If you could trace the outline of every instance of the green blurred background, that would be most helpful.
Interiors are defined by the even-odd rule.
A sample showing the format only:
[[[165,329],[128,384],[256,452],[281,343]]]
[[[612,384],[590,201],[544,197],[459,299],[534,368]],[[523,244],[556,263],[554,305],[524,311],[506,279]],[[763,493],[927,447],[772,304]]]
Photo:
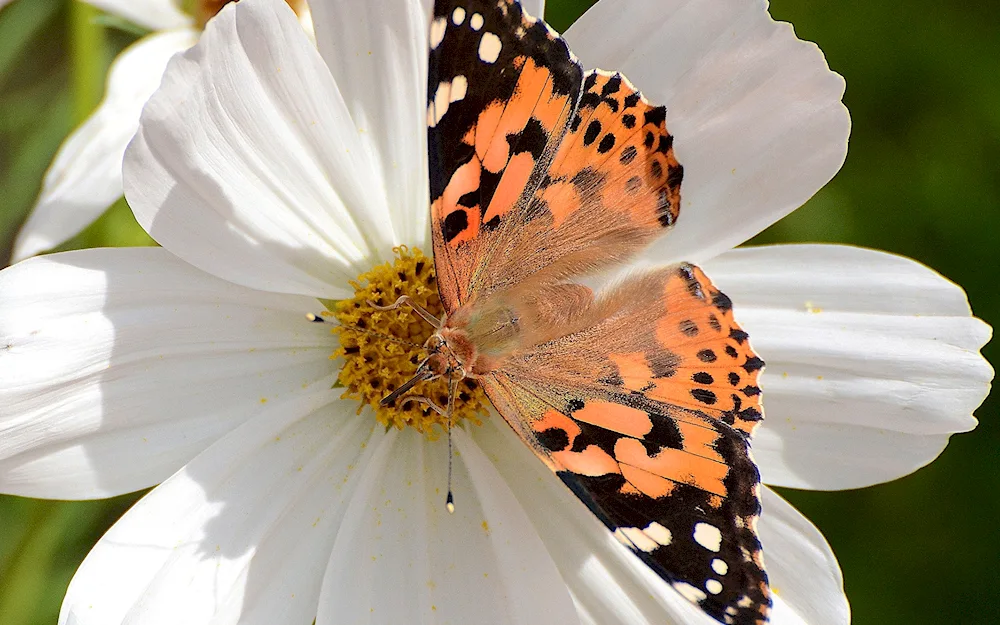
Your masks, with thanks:
[[[1000,224],[1000,17],[996,0],[943,3],[935,0],[886,1],[775,0],[770,10],[776,18],[793,22],[800,37],[820,43],[832,68],[847,77],[846,103],[853,117],[849,159],[840,174],[807,205],[760,236],[755,242],[830,241],[880,248],[918,259],[966,288],[977,315],[996,327],[1000,322],[1000,296],[997,247]],[[930,466],[897,482],[856,491],[827,493],[782,491],[822,529],[839,557],[856,625],[962,623],[971,625],[1000,623],[1000,487],[998,401],[994,395],[977,413],[983,424],[973,433],[956,436],[942,456]],[[101,98],[106,68],[117,53],[142,33],[73,0],[18,0],[0,12],[0,259],[8,258],[11,241],[36,196],[44,172],[62,138],[89,113]],[[94,542],[139,495],[94,502],[54,502],[0,496],[0,625],[55,624],[61,598],[74,571]],[[149,243],[122,202],[66,247]],[[588,6],[587,0],[548,0],[547,18],[561,31]],[[983,351],[992,362],[1000,362],[1000,350],[994,342]]]

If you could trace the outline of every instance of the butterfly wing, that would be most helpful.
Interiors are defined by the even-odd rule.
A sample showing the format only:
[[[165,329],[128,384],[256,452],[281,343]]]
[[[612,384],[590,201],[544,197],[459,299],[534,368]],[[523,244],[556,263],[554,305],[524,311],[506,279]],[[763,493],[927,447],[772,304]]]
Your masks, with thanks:
[[[665,108],[650,106],[623,76],[594,70],[586,75],[562,39],[542,22],[523,13],[519,4],[510,0],[436,0],[431,28],[427,111],[433,245],[440,291],[447,313],[476,298],[533,279],[556,279],[587,272],[629,257],[675,222],[679,210],[682,170],[673,155],[672,139],[665,127]]]
[[[763,364],[750,348],[747,336],[733,319],[729,301],[696,267],[682,264],[631,279],[593,302],[574,323],[575,331],[511,356],[499,369],[483,378],[483,387],[501,414],[540,457],[619,539],[681,593],[721,622],[756,625],[766,622],[771,603],[755,524],[760,512],[759,473],[750,455],[749,435],[763,417],[757,378]]]

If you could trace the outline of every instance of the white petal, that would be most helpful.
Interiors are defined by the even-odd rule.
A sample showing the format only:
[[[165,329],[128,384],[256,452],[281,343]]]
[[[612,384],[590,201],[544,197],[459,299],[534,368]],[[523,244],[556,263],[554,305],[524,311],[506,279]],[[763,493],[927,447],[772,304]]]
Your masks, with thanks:
[[[319,48],[348,106],[355,127],[351,129],[373,165],[375,185],[368,190],[389,212],[391,223],[384,219],[364,224],[376,229],[368,235],[383,245],[382,256],[390,256],[391,246],[402,243],[421,246],[429,252],[428,230],[429,202],[425,111],[427,83],[427,34],[429,16],[420,0],[367,0],[363,2],[337,2],[326,0],[310,3]]]
[[[365,449],[372,421],[354,415],[353,407],[337,400],[326,385],[289,401],[279,402],[230,433],[137,503],[99,542],[80,567],[67,592],[59,622],[65,625],[108,625],[122,623],[148,625],[270,625],[274,623],[309,625],[315,616],[322,574],[348,499],[367,456]]]
[[[734,303],[736,316],[750,334],[752,345],[768,365],[761,378],[766,418],[753,446],[766,483],[814,489],[853,488],[895,479],[931,462],[944,449],[950,434],[969,430],[977,425],[972,413],[988,394],[994,371],[978,352],[991,336],[990,327],[972,316],[963,290],[928,268],[906,258],[865,249],[830,245],[792,245],[737,249],[706,263],[705,270]]]
[[[470,625],[535,624],[541,615],[553,623],[575,623],[575,611],[564,584],[537,535],[511,493],[489,461],[463,431],[456,428],[454,470],[455,514],[449,514],[444,507],[447,481],[447,443],[443,440],[431,442],[412,430],[390,433],[382,442],[359,485],[337,537],[324,583],[317,624],[349,623],[400,624],[460,623]]]
[[[154,30],[163,30],[190,26],[194,20],[180,9],[178,0],[82,0],[107,12],[124,18],[141,26]]]
[[[845,158],[850,121],[842,100],[844,79],[829,70],[822,53],[814,44],[797,40],[790,25],[772,21],[762,0],[602,0],[571,27],[565,37],[587,67],[596,66],[624,72],[651,101],[666,105],[677,158],[684,167],[681,211],[675,231],[651,248],[652,257],[701,261],[744,241],[802,204],[837,173]]]
[[[304,313],[316,310],[318,303],[312,299],[255,292],[208,276],[159,248],[124,248],[81,251],[33,258],[0,272],[0,449],[0,491],[27,496],[69,499],[103,497],[144,488],[163,480],[217,438],[251,416],[266,403],[299,392],[307,384],[330,375],[335,365],[329,361],[334,342],[327,329],[305,321]]]
[[[544,14],[545,0],[521,0],[520,3],[524,11],[533,17],[544,18]]]
[[[105,97],[96,111],[66,139],[57,153],[44,178],[42,191],[30,216],[16,239],[12,256],[15,262],[57,246],[77,234],[91,223],[122,195],[122,160],[126,147],[137,129],[142,107],[159,84],[167,62],[175,53],[189,48],[197,39],[196,31],[185,29],[146,36],[122,52],[111,66]]]
[[[252,288],[336,298],[348,296],[347,281],[370,268],[382,242],[368,239],[376,223],[388,223],[383,198],[370,192],[377,182],[344,101],[323,60],[286,4],[275,0],[246,0],[226,6],[210,23],[197,45],[168,65],[163,84],[145,108],[139,130],[125,157],[125,194],[140,223],[160,244],[207,272]]]
[[[764,487],[762,499],[763,513],[759,521],[758,530],[764,550],[766,568],[774,594],[782,600],[783,606],[810,625],[848,625],[850,621],[850,608],[843,590],[843,581],[837,560],[825,539],[812,523],[771,489]]]

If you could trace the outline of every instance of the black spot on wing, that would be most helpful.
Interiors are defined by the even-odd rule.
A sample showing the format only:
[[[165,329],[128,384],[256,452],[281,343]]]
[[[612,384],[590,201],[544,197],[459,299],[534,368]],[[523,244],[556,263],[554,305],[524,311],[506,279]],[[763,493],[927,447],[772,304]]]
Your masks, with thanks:
[[[666,117],[666,110],[664,106],[660,106],[658,107],[652,108],[644,113],[644,123],[659,126],[665,123]]]
[[[656,151],[666,154],[672,148],[673,142],[673,136],[668,134],[660,136],[659,144]]]
[[[582,197],[589,197],[593,195],[593,190],[599,187],[603,182],[605,178],[605,174],[600,173],[588,167],[579,171],[570,181],[574,186]]]
[[[637,149],[633,146],[629,145],[624,148],[621,153],[619,160],[622,165],[628,165],[633,162],[638,154]]]
[[[672,204],[669,193],[666,189],[661,188],[658,192],[657,197],[657,203],[655,212],[658,222],[665,228],[672,226],[675,221]]]
[[[598,152],[601,154],[605,154],[609,152],[614,148],[615,144],[615,138],[613,134],[607,133],[602,139],[598,147]]]
[[[522,153],[530,153],[536,162],[541,158],[546,146],[548,140],[548,136],[540,122],[536,118],[532,117],[528,121],[523,130],[517,133],[507,135],[507,140],[511,148],[510,154],[513,156]]]
[[[647,353],[646,360],[654,379],[668,378],[674,376],[677,370],[677,367],[680,362],[680,357],[670,351],[664,350]]]
[[[544,448],[550,452],[556,452],[563,451],[569,444],[569,438],[567,432],[560,428],[550,428],[537,434],[537,439]]]
[[[717,356],[712,349],[703,349],[696,354],[700,361],[707,363],[711,363],[717,361]]]
[[[690,391],[691,396],[698,401],[706,405],[714,405],[717,401],[717,397],[714,392],[706,389],[696,388]]]
[[[683,449],[683,438],[675,420],[664,415],[653,413],[648,413],[653,424],[653,428],[641,441],[649,456],[654,456],[664,448],[677,449]]]
[[[457,210],[447,215],[442,226],[444,238],[446,242],[450,242],[465,230],[469,226],[467,212],[463,210]]]
[[[744,331],[738,328],[732,328],[729,333],[729,337],[737,342],[737,344],[741,345],[747,340],[749,335]]]
[[[732,308],[732,300],[722,292],[716,291],[712,296],[713,304],[723,312],[729,312]]]
[[[682,183],[683,177],[683,166],[678,164],[679,165],[672,165],[668,167],[667,181],[667,185],[673,188],[678,186]]]
[[[478,188],[477,190],[468,192],[460,197],[457,202],[458,205],[468,208],[472,208],[478,206],[480,195]]]
[[[602,98],[606,97],[619,91],[622,84],[622,79],[620,75],[616,73],[609,78],[602,88],[601,93]]]
[[[692,380],[697,383],[706,385],[710,385],[714,383],[714,378],[710,373],[706,372],[697,372],[692,375]]]

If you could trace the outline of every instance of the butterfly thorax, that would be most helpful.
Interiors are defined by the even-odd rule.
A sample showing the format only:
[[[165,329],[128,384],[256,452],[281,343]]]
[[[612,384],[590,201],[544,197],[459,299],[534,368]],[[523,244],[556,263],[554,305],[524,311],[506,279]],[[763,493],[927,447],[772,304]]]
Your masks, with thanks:
[[[470,377],[479,377],[501,368],[508,359],[523,350],[565,334],[572,327],[565,321],[584,308],[592,298],[590,290],[583,286],[562,284],[558,290],[552,286],[536,288],[529,294],[519,289],[502,290],[464,305],[455,310],[438,333],[461,361]],[[578,294],[574,301],[566,301],[566,293]]]

